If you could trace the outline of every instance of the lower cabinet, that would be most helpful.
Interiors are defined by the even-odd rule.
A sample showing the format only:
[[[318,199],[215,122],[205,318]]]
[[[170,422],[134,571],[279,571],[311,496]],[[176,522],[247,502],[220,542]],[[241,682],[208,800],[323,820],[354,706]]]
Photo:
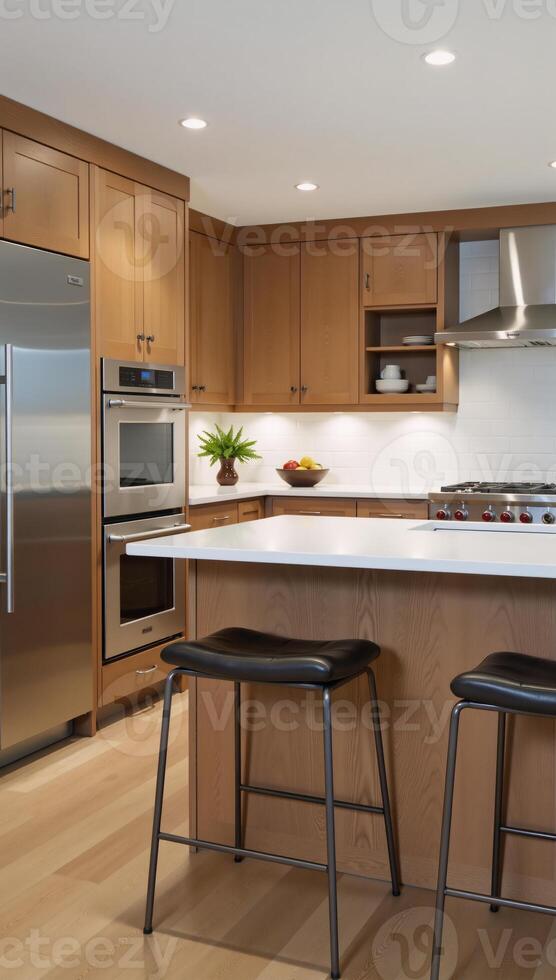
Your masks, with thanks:
[[[309,497],[278,497],[272,499],[272,516],[284,515],[329,516],[356,517],[356,501],[344,498],[324,498],[317,499]]]
[[[254,498],[254,499],[190,506],[188,521],[192,530],[202,530],[260,519],[264,516],[264,498]]]
[[[428,515],[428,506],[427,501],[423,500],[407,501],[403,499],[372,500],[366,499],[357,500],[357,517],[379,517],[405,519],[427,519]]]

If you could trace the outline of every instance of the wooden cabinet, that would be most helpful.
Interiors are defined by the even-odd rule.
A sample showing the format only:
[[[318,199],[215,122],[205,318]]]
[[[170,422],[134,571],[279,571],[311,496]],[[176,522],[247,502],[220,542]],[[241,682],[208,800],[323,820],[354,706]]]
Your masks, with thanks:
[[[82,258],[89,258],[89,165],[84,161],[5,130],[2,133],[2,223],[0,233],[9,240]]]
[[[172,666],[167,664],[162,660],[160,655],[167,643],[163,643],[148,650],[144,650],[130,656],[122,658],[103,664],[101,671],[101,689],[99,703],[104,706],[137,694],[146,688],[153,687],[165,679]]]
[[[264,516],[264,498],[255,498],[255,499],[239,501],[238,504],[238,522],[240,523],[262,519]]]
[[[359,334],[358,251],[356,238],[304,244],[301,255],[301,405],[317,405],[354,404],[358,402],[358,340]]]
[[[264,516],[264,498],[254,498],[256,499],[243,500],[191,506],[189,512],[189,522],[193,530],[201,530],[260,519]]]
[[[184,364],[185,327],[184,286],[185,281],[184,216],[183,202],[106,171],[95,168],[94,208],[95,230],[95,301],[99,352],[101,356],[134,361],[149,361],[159,364]]]
[[[279,248],[265,247],[246,249],[244,255],[244,402],[251,405],[286,406],[300,404],[300,250],[298,245],[287,245]]]
[[[357,504],[357,517],[378,518],[376,517],[407,519],[428,519],[428,505],[426,500],[407,501],[403,499],[388,499],[384,500],[368,499],[358,499]]]
[[[437,299],[438,242],[436,233],[361,238],[362,295],[364,307],[381,307],[435,304]]]
[[[285,497],[272,498],[272,516],[283,515],[328,516],[356,517],[356,501],[345,498]]]
[[[201,530],[238,523],[238,501],[231,501],[219,503],[199,505],[190,507],[188,521],[191,526],[192,530]]]
[[[217,405],[231,405],[235,399],[235,324],[234,281],[237,264],[236,250],[233,246],[191,231],[190,238],[190,359],[191,399],[193,403]]]

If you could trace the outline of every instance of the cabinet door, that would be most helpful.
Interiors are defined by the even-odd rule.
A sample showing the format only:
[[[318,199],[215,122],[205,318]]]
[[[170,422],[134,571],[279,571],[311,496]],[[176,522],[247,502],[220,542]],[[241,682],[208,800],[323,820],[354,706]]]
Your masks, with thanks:
[[[238,502],[238,522],[240,523],[262,519],[264,515],[264,502],[262,498],[256,498],[256,499],[241,501]]]
[[[238,503],[236,501],[228,503],[223,503],[200,505],[190,507],[188,521],[194,531],[224,526],[225,525],[238,523]]]
[[[95,203],[94,216],[95,225],[94,246],[94,280],[98,351],[101,356],[130,361],[143,361],[143,299],[142,284],[135,261],[136,226],[138,217],[137,210],[136,185],[131,181],[106,171],[95,168],[94,199]]]
[[[358,403],[358,338],[359,326],[358,271],[359,262],[357,240],[345,239],[341,241],[306,243],[301,252],[301,405],[313,404],[328,405]]]
[[[234,297],[233,280],[235,251],[234,247],[197,233],[191,232],[190,237],[190,312],[192,400],[198,403],[206,403],[214,405],[231,405],[235,400],[234,369],[235,337],[234,318]]]
[[[427,519],[428,515],[428,505],[425,500],[419,501],[408,501],[401,499],[389,499],[383,500],[361,499],[357,501],[357,517],[373,517],[407,519]]]
[[[273,498],[272,505],[273,516],[279,515],[332,516],[356,517],[356,502],[353,500],[337,498],[320,498],[302,497],[284,498]]]
[[[86,162],[5,130],[3,134],[3,235],[10,240],[82,258],[89,257],[89,197],[88,192],[89,168]]]
[[[378,307],[427,304],[435,304],[437,300],[437,260],[438,250],[436,233],[365,238],[361,240],[363,285],[363,306],[368,307]]]
[[[300,328],[300,254],[298,245],[246,249],[244,257],[244,400],[246,404],[273,405],[286,406],[299,404]]]
[[[145,335],[145,360],[159,364],[184,364],[185,336],[185,248],[184,202],[169,196],[143,187],[138,198],[138,216],[136,250],[136,257],[143,283],[143,331]]]

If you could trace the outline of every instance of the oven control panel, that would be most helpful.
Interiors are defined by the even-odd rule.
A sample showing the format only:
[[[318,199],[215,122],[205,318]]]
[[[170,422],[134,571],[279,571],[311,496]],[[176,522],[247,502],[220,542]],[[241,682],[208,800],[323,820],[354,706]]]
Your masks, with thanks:
[[[170,370],[147,368],[139,366],[120,365],[119,370],[119,382],[120,386],[130,388],[153,388],[162,389],[170,391],[174,391],[174,372]]]
[[[102,359],[102,389],[104,393],[120,393],[144,395],[156,394],[161,395],[182,396],[186,394],[185,369],[182,365],[167,365],[126,362],[108,359]]]

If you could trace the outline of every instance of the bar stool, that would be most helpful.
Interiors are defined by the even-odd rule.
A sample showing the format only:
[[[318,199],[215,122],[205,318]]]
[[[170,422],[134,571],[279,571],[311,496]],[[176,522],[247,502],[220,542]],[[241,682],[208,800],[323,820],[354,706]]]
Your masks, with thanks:
[[[545,659],[510,652],[498,652],[490,655],[475,669],[457,676],[451,683],[451,691],[461,699],[453,708],[451,717],[439,865],[431,974],[431,980],[438,980],[440,967],[445,900],[446,896],[471,900],[489,904],[493,913],[502,907],[556,915],[556,908],[501,897],[502,860],[502,841],[505,834],[538,839],[556,841],[556,834],[506,825],[504,813],[504,783],[506,724],[506,714],[556,717],[556,663]],[[458,739],[459,720],[463,710],[468,708],[498,712],[498,728],[491,895],[447,887],[447,877]]]
[[[400,895],[398,864],[391,812],[375,679],[370,663],[380,656],[380,648],[372,642],[363,640],[343,640],[327,642],[296,640],[239,628],[228,628],[199,640],[169,644],[162,653],[163,661],[175,666],[166,680],[157,778],[144,934],[151,934],[159,843],[163,840],[235,855],[236,860],[255,858],[306,869],[326,871],[328,879],[331,967],[331,978],[339,978],[336,863],[334,807],[383,815],[385,826],[393,894]],[[235,731],[235,846],[161,832],[161,820],[172,697],[175,679],[182,675],[234,681],[235,695],[234,725]],[[241,776],[240,683],[248,681],[320,691],[322,695],[324,718],[324,748],[325,796],[321,797],[243,784]],[[368,677],[382,806],[346,802],[334,799],[331,703],[333,692],[341,685],[366,672]],[[242,793],[254,793],[324,805],[326,814],[327,863],[321,863],[252,850],[242,846]]]

